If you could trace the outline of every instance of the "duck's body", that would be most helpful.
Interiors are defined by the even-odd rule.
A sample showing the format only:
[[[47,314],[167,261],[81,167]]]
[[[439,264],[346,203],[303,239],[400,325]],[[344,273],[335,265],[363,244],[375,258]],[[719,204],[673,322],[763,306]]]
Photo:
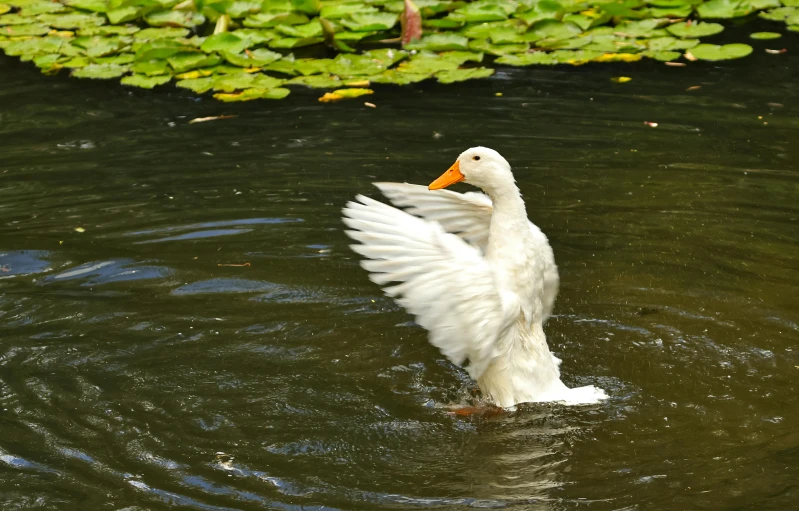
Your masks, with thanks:
[[[521,402],[560,401],[572,404],[597,402],[606,395],[592,386],[570,389],[560,381],[559,360],[550,353],[542,326],[551,313],[558,290],[559,279],[553,253],[546,236],[527,219],[525,206],[506,161],[495,151],[485,148],[473,148],[463,153],[451,169],[427,188],[422,186],[396,183],[376,183],[377,187],[395,204],[406,212],[360,195],[344,209],[345,222],[352,230],[347,233],[361,244],[351,248],[370,259],[361,263],[378,285],[399,282],[383,289],[416,317],[418,323],[430,332],[430,342],[453,362],[461,366],[468,361],[467,370],[477,381],[486,401],[501,407],[511,407]],[[437,189],[462,180],[480,186],[489,196],[473,192],[463,194]]]

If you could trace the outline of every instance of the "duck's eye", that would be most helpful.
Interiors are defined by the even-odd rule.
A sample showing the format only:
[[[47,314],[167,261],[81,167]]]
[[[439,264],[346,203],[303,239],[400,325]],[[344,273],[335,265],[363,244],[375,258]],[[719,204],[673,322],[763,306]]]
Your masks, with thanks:
[[[479,156],[473,156],[473,160],[476,161],[478,161],[482,158]]]

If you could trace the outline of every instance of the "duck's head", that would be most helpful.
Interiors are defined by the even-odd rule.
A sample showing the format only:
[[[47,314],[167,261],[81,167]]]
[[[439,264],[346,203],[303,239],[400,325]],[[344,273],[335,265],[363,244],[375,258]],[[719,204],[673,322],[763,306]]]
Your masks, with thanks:
[[[464,182],[480,188],[489,193],[493,191],[514,183],[514,179],[508,162],[495,150],[484,147],[473,147],[463,152],[452,166],[438,178],[429,185],[430,190],[442,189],[459,182]]]

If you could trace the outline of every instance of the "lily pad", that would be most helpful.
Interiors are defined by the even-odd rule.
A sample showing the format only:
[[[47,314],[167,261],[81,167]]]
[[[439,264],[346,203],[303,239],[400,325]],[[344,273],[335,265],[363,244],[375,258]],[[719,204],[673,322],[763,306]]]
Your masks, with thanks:
[[[710,0],[703,3],[697,7],[697,13],[700,17],[704,18],[727,19],[741,17],[748,15],[754,10],[750,3],[739,0]]]
[[[141,30],[134,34],[134,39],[138,41],[150,41],[158,39],[173,39],[184,38],[190,34],[190,30],[186,28],[172,27],[163,27],[159,28],[149,28]]]
[[[482,67],[475,68],[448,70],[440,72],[435,75],[437,80],[441,83],[447,84],[457,82],[487,77],[493,75],[495,71],[494,69]]]
[[[278,60],[283,56],[281,54],[265,49],[257,49],[255,50],[237,54],[229,52],[223,52],[222,54],[225,59],[232,64],[243,67],[254,67],[263,66]]]
[[[681,53],[674,51],[658,51],[649,50],[642,52],[643,56],[656,60],[664,62],[668,62],[673,61],[679,59],[682,55]]]
[[[77,9],[86,10],[100,13],[104,13],[107,11],[108,3],[106,0],[62,0],[64,4]]]
[[[64,40],[58,37],[48,37],[44,38],[35,38],[11,42],[4,50],[7,55],[11,56],[52,54],[59,53],[60,48],[64,44]]]
[[[374,93],[373,90],[365,88],[349,88],[345,89],[339,89],[332,92],[328,92],[319,99],[320,102],[335,102],[344,99],[361,97],[365,95],[370,95]]]
[[[7,36],[37,36],[46,34],[50,32],[50,27],[36,23],[31,24],[15,25],[0,27],[0,35]]]
[[[383,13],[363,14],[358,13],[352,14],[349,18],[341,21],[342,25],[353,31],[362,32],[390,30],[395,26],[398,20],[397,14],[389,13]]]
[[[660,37],[651,39],[646,42],[650,51],[669,51],[684,50],[692,48],[696,46],[701,42],[697,39],[680,39],[668,36],[670,37]]]
[[[25,16],[33,16],[41,14],[67,12],[72,10],[60,3],[47,1],[40,1],[38,2],[34,2],[24,5],[20,11],[20,15]]]
[[[303,14],[295,13],[260,13],[248,17],[242,22],[245,27],[262,28],[274,27],[280,25],[286,25],[301,24],[309,22],[309,18]]]
[[[99,57],[114,53],[129,45],[131,39],[118,36],[105,37],[99,36],[84,36],[75,38],[71,42],[71,44],[80,47],[87,56],[92,57]]]
[[[528,43],[514,44],[506,44],[496,45],[492,44],[486,39],[476,39],[469,42],[469,49],[474,51],[483,52],[499,56],[511,54],[526,53],[530,47]]]
[[[183,52],[172,55],[166,59],[177,74],[198,68],[217,66],[223,60],[216,55],[208,55],[197,52]]]
[[[206,19],[203,14],[192,11],[188,11],[170,10],[151,13],[145,17],[145,21],[150,25],[156,27],[162,27],[166,26],[191,28],[203,24]]]
[[[254,87],[259,88],[270,89],[282,85],[285,81],[257,73],[239,73],[214,77],[213,86],[214,91],[232,92],[236,90],[240,90]]]
[[[784,7],[778,8],[765,12],[760,12],[759,17],[769,20],[776,21],[783,21],[791,17],[799,12],[799,7],[788,6]],[[2,24],[2,18],[0,18],[0,24]]]
[[[698,59],[702,60],[715,61],[735,59],[745,57],[752,53],[752,47],[746,44],[731,44],[721,45],[701,44],[690,50],[691,54]]]
[[[432,34],[424,37],[420,40],[406,45],[405,48],[412,50],[443,51],[452,50],[468,50],[469,40],[463,36],[455,34]]]
[[[757,32],[750,34],[750,39],[761,40],[769,40],[778,39],[782,37],[781,33],[771,32]]]
[[[482,1],[469,3],[469,4],[456,10],[448,16],[450,19],[463,20],[469,23],[495,21],[507,19],[510,13],[509,13],[499,5]]]
[[[334,88],[342,86],[342,82],[338,77],[328,74],[321,75],[303,76],[293,78],[286,82],[288,84],[301,85],[313,88]]]
[[[156,86],[166,84],[171,80],[171,76],[166,75],[154,76],[150,76],[138,74],[135,74],[121,78],[121,84],[147,89],[151,89]]]
[[[192,51],[193,48],[173,39],[158,39],[144,44],[139,47],[136,52],[136,61],[147,61],[160,59],[164,59],[180,52]]]
[[[76,69],[72,72],[72,76],[79,78],[104,79],[116,78],[121,76],[129,70],[128,66],[102,64],[90,64],[86,66]]]
[[[266,89],[254,87],[255,88],[249,88],[237,93],[220,93],[214,94],[214,97],[219,100],[225,102],[234,102],[247,101],[259,99],[282,99],[290,94],[290,90],[285,88],[280,88]]]
[[[218,51],[222,52],[239,53],[249,46],[249,40],[239,38],[236,34],[224,32],[226,33],[215,34],[208,37],[201,45],[201,49],[207,53]]]
[[[276,32],[291,37],[302,38],[321,37],[323,32],[322,29],[322,25],[317,21],[313,21],[305,24],[285,25],[279,25],[275,27]]]
[[[672,35],[683,38],[700,38],[718,34],[724,30],[724,26],[717,23],[701,22],[697,22],[692,22],[676,23],[668,26],[666,30]]]
[[[40,23],[59,29],[75,29],[93,26],[99,26],[105,24],[105,17],[97,14],[88,14],[73,13],[69,14],[43,14],[36,17]]]
[[[137,74],[147,76],[153,76],[169,74],[171,75],[172,70],[167,60],[162,59],[160,60],[154,60],[139,62],[135,62],[132,67],[132,71]]]
[[[371,14],[379,12],[376,7],[365,5],[361,2],[357,2],[353,3],[340,3],[329,5],[324,4],[319,14],[321,18],[330,19],[339,19],[354,14]]]
[[[140,31],[141,29],[134,25],[105,25],[103,26],[96,26],[80,28],[77,32],[77,36],[101,36],[124,35],[131,35]]]
[[[211,76],[212,77],[206,77],[180,80],[175,84],[177,87],[184,88],[194,91],[196,93],[201,94],[206,92],[212,88],[214,84],[215,77]]]

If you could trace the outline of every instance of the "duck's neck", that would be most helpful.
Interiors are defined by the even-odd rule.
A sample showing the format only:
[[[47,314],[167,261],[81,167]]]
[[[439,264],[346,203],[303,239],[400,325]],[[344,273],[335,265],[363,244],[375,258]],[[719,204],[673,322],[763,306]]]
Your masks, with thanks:
[[[517,187],[511,180],[487,191],[493,202],[493,212],[490,227],[489,241],[486,255],[490,257],[495,256],[507,258],[509,254],[521,254],[525,242],[529,234],[529,230],[525,204]]]

